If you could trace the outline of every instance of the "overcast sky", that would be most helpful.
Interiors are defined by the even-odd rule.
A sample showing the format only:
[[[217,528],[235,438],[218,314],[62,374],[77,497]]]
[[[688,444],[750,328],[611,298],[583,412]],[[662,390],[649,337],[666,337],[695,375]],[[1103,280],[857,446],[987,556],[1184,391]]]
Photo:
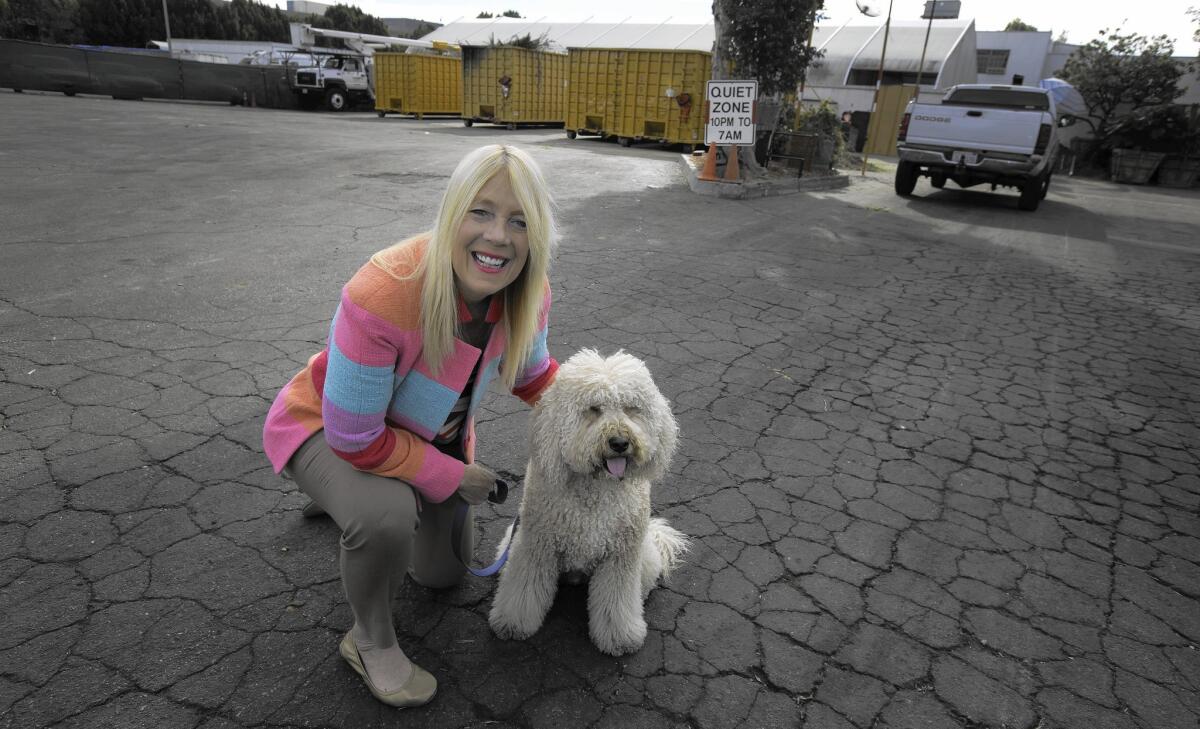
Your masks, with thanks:
[[[1195,27],[1186,12],[1189,6],[1200,6],[1200,0],[1142,0],[1138,2],[1116,2],[1112,0],[962,0],[962,18],[975,18],[977,30],[1002,30],[1009,21],[1017,17],[1041,30],[1066,31],[1069,42],[1084,43],[1095,37],[1103,27],[1116,27],[1148,35],[1166,34],[1175,39],[1176,55],[1196,56],[1198,45],[1191,37]],[[408,17],[445,23],[460,19],[472,19],[484,10],[497,14],[512,8],[528,19],[560,22],[577,22],[590,19],[596,22],[651,22],[698,23],[711,22],[711,2],[706,0],[608,0],[598,3],[571,3],[555,0],[340,0],[360,6],[365,12],[381,17]],[[825,0],[826,23],[840,24],[859,15],[854,0]],[[893,4],[893,19],[919,20],[924,0],[898,0]],[[869,0],[886,14],[888,0]],[[286,8],[285,0],[268,0],[272,4]]]

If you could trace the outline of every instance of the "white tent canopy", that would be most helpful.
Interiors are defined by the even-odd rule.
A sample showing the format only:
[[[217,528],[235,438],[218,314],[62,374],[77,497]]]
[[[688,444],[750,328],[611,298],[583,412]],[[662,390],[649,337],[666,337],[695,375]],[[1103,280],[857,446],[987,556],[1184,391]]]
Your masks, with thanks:
[[[915,74],[920,68],[922,74],[922,83],[941,87],[975,80],[975,48],[973,19],[961,20],[936,20],[929,24],[925,21],[893,20],[887,36],[887,45],[883,68],[885,74],[890,72]],[[852,72],[858,70],[878,72],[884,41],[884,22],[870,24],[846,24],[830,32],[819,46],[824,52],[824,57],[809,72],[808,83],[818,86],[836,86],[853,85]],[[953,80],[946,78],[951,83],[942,83],[943,70],[954,70]],[[819,27],[818,38],[826,28]],[[925,67],[920,67],[923,54]],[[926,48],[926,29],[929,43]]]

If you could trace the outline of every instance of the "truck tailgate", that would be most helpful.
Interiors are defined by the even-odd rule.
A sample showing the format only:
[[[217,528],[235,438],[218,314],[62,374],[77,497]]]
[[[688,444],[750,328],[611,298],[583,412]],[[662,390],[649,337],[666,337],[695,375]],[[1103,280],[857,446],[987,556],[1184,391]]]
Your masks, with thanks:
[[[1018,110],[983,106],[915,104],[909,109],[911,114],[906,140],[910,144],[924,144],[961,149],[985,150],[1023,154],[1031,154],[1034,150],[1044,114],[1033,110]]]

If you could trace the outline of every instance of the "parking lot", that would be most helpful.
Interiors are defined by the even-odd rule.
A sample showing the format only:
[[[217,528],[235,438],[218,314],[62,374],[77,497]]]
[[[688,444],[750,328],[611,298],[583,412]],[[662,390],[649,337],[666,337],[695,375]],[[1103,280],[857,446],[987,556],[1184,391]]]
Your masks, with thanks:
[[[1039,211],[1018,212],[1014,190],[935,190],[923,179],[911,199],[895,196],[887,170],[857,174],[846,189],[742,201],[695,196],[685,182],[676,150],[567,138],[561,129],[466,128],[457,122],[0,91],[0,173],[5,181],[0,237],[0,727],[482,727],[857,727],[1186,728],[1200,719],[1200,296],[1200,193],[1057,177]],[[648,639],[640,652],[617,659],[598,653],[587,638],[585,587],[564,587],[542,631],[525,643],[497,640],[485,621],[495,582],[475,577],[444,593],[406,585],[396,599],[402,647],[441,682],[433,704],[398,715],[374,701],[336,652],[352,620],[338,580],[337,529],[329,519],[303,520],[295,486],[271,472],[259,445],[264,414],[275,393],[322,345],[341,285],[375,250],[428,227],[452,168],[468,149],[498,140],[526,147],[542,164],[557,196],[564,235],[551,272],[550,353],[561,360],[583,346],[642,356],[680,420],[680,452],[654,496],[655,510],[696,540],[684,566],[647,603]],[[525,468],[527,408],[516,399],[493,391],[479,424],[479,459],[519,485]],[[513,498],[480,517],[481,560],[517,508]]]

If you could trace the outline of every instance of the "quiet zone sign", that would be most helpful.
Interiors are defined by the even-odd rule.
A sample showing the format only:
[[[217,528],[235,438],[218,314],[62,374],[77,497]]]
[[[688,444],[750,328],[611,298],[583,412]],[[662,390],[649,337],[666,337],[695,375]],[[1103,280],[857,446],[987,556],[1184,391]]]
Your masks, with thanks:
[[[709,109],[705,135],[705,144],[732,145],[753,145],[755,141],[755,116],[754,109],[757,96],[758,81],[736,80],[708,81],[707,88],[707,97]]]

